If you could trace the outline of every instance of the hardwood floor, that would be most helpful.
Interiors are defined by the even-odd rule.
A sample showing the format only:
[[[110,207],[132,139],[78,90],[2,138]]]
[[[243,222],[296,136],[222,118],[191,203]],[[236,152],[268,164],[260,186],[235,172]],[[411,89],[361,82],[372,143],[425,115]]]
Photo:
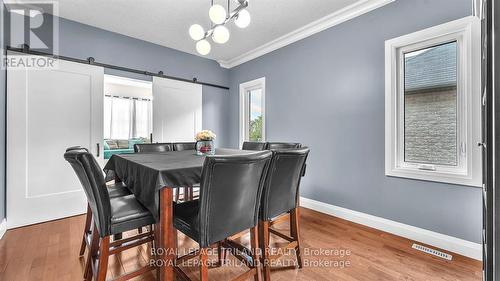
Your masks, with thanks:
[[[419,252],[411,248],[412,241],[307,209],[301,209],[301,230],[303,246],[304,269],[271,271],[272,281],[311,280],[452,280],[481,280],[482,263],[453,253],[453,260],[449,261]],[[78,216],[21,228],[9,230],[0,242],[0,280],[5,281],[27,280],[32,281],[45,280],[50,281],[83,280],[83,260],[78,255],[85,216]],[[150,261],[147,247],[130,249],[109,259],[108,279],[134,270]],[[228,280],[245,271],[245,267],[237,264],[237,260],[230,255],[227,265],[209,270],[209,280]],[[179,235],[180,250],[197,246],[187,238]],[[196,279],[199,273],[196,265],[183,267],[191,278]],[[293,252],[280,259],[286,266],[295,261]],[[149,273],[132,280],[155,280],[155,273]],[[280,244],[285,242],[272,235],[271,243]],[[289,228],[286,222],[276,228],[285,231]],[[241,239],[248,243],[248,234]]]

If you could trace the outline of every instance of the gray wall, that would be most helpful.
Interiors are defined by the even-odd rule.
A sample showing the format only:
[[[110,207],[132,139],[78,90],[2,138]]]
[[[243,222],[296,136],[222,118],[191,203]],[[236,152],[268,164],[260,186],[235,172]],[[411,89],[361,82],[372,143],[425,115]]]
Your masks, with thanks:
[[[153,72],[163,71],[166,75],[177,76],[190,79],[196,77],[201,81],[228,86],[228,70],[221,68],[217,62],[147,42],[122,35],[61,18],[60,20],[59,53],[61,55],[85,59],[92,56],[99,62],[146,70]],[[229,94],[227,90],[203,86],[203,128],[214,130],[217,134],[217,146],[229,146],[228,130],[226,129],[229,125],[228,121]],[[5,71],[0,71],[0,147],[4,147],[5,122],[4,115],[5,89],[4,85]],[[0,217],[5,217],[5,206],[4,167],[5,159],[4,150],[0,148]],[[129,73],[106,70],[106,73],[151,80],[149,77],[133,75]]]
[[[471,0],[400,0],[386,6],[280,49],[232,69],[229,74],[231,85],[231,101],[230,106],[232,121],[230,128],[231,144],[236,147],[238,143],[238,89],[239,83],[266,76],[267,138],[271,141],[287,140],[301,142],[311,147],[307,175],[302,184],[302,196],[475,242],[481,243],[481,191],[477,188],[389,177],[384,176],[384,41],[395,37],[466,16],[471,15]]]
[[[229,84],[228,77],[229,70],[220,67],[217,62],[207,59],[126,36],[65,19],[59,17],[59,54],[66,56],[84,59],[92,57],[99,62],[154,72],[163,71],[165,75],[175,76],[190,79],[195,77],[200,81],[227,86]],[[205,86],[203,86],[203,128],[216,130],[218,134],[217,145],[227,145],[229,138],[226,134],[227,130],[222,130],[227,124],[223,114],[214,114],[214,112],[225,112],[229,95],[227,90]],[[106,69],[106,73],[147,80],[151,80],[152,77]],[[43,38],[47,31],[42,28],[41,37]],[[18,32],[14,27],[12,32]]]

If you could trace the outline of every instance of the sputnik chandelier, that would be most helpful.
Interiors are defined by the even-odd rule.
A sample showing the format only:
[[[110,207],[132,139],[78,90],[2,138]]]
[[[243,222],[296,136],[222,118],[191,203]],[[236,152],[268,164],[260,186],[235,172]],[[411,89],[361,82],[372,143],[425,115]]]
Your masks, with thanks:
[[[192,39],[196,41],[196,49],[199,54],[206,55],[211,52],[211,45],[208,40],[210,36],[214,42],[220,44],[224,44],[229,40],[230,34],[228,28],[224,25],[234,20],[234,23],[240,28],[245,28],[249,25],[251,20],[249,12],[244,8],[248,8],[248,0],[233,0],[238,3],[238,7],[228,14],[223,6],[218,4],[214,5],[213,0],[211,0],[211,6],[209,10],[209,17],[211,21],[211,28],[205,32],[204,28],[198,24],[193,24],[189,29],[189,34]],[[230,0],[227,0],[227,11],[230,11]]]

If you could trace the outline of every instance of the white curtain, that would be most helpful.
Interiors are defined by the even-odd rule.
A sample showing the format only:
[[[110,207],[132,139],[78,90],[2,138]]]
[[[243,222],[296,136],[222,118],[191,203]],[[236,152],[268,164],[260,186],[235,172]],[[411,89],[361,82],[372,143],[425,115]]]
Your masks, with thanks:
[[[115,97],[105,96],[104,103],[104,138],[109,139],[128,139],[141,137],[148,138],[152,130],[152,109],[151,100],[126,98],[127,97]]]

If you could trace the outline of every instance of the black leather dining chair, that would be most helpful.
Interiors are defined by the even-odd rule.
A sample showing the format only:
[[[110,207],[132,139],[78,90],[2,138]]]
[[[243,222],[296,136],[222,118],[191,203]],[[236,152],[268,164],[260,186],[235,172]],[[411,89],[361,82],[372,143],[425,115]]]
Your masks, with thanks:
[[[173,147],[173,150],[176,151],[192,150],[196,150],[196,142],[174,142],[176,143],[172,143]]]
[[[196,142],[174,142],[176,143],[172,143],[173,149],[175,151],[180,151],[191,150],[195,151],[196,149]],[[194,195],[194,188],[192,187],[183,187],[183,200],[186,201],[192,200],[198,197]],[[180,199],[180,193],[178,189],[175,196],[175,200],[177,203]]]
[[[281,142],[267,142],[266,145],[266,149],[270,150],[273,149],[290,149],[301,148],[303,144],[299,143],[295,143]],[[306,164],[302,172],[302,176],[305,176],[306,168]]]
[[[273,149],[291,149],[298,148],[302,147],[302,144],[300,143],[279,142],[267,142],[266,147],[266,149],[270,150]]]
[[[264,142],[255,142],[245,141],[244,143],[243,141],[242,149],[245,150],[254,150],[258,151],[265,150],[267,144]]]
[[[178,262],[200,255],[200,281],[208,281],[207,253],[206,249],[215,245],[219,244],[219,259],[221,254],[220,247],[221,243],[224,247],[232,247],[233,243],[227,238],[242,231],[250,229],[253,262],[246,263],[250,270],[239,276],[239,280],[246,276],[247,278],[253,276],[259,281],[261,277],[260,266],[258,262],[258,233],[257,228],[260,199],[264,182],[271,156],[271,151],[265,151],[244,155],[216,156],[207,156],[204,163],[201,182],[200,199],[174,205],[174,227],[198,243],[200,248],[197,252],[191,253],[177,259]],[[189,279],[180,267],[176,267],[176,271],[185,278]],[[231,253],[236,254],[236,250]]]
[[[138,202],[133,194],[119,197],[111,198],[106,187],[106,183],[102,171],[94,157],[86,150],[81,149],[79,150],[69,150],[64,154],[64,158],[69,162],[76,173],[81,183],[93,216],[93,222],[92,238],[85,268],[85,280],[91,280],[104,281],[106,277],[109,256],[154,240],[154,232],[150,231],[131,237],[110,242],[110,236],[116,234],[139,228],[153,224],[155,221],[150,212]],[[147,266],[119,277],[120,280],[128,280],[140,274],[155,269],[152,265]],[[96,261],[97,266],[94,265]]]
[[[259,219],[259,229],[264,277],[264,280],[269,281],[271,266],[276,260],[280,258],[280,255],[274,255],[270,256],[270,253],[285,253],[287,249],[295,249],[299,269],[303,267],[303,263],[301,255],[299,228],[299,207],[298,203],[299,193],[299,187],[303,169],[310,150],[306,148],[275,150],[272,151],[273,155],[265,182],[260,208]],[[283,239],[287,240],[290,243],[279,250],[270,250],[269,242],[270,234],[274,234]],[[283,222],[286,218],[290,220],[290,236],[279,232],[270,226]]]
[[[163,152],[173,151],[172,143],[145,143],[141,144],[134,144],[134,152],[137,153],[146,153]]]
[[[83,236],[80,249],[79,256],[83,256],[87,247],[88,241],[92,232],[92,212],[90,206],[91,205],[87,205],[86,217]],[[129,195],[130,193],[127,187],[121,182],[116,182],[114,183],[107,183],[106,186],[110,198],[112,198]],[[88,149],[84,148],[80,146],[74,146],[66,149],[66,152],[73,151],[77,151],[79,150],[89,152]]]

